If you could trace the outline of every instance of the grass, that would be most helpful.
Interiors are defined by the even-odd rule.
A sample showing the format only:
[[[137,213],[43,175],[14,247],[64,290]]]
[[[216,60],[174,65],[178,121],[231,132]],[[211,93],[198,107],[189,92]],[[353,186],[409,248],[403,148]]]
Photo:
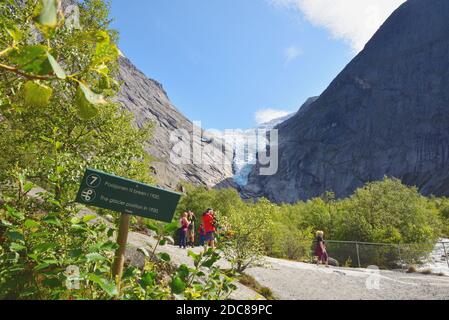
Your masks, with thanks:
[[[242,284],[252,289],[264,297],[268,300],[276,300],[276,299],[273,293],[270,288],[262,286],[251,276],[246,274],[243,274],[238,277],[238,281]]]

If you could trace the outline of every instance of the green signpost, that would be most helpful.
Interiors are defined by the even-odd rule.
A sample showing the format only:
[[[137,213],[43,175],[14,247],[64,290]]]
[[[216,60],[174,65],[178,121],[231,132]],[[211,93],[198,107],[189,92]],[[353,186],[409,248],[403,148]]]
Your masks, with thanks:
[[[172,222],[176,208],[182,194],[165,190],[134,181],[91,169],[87,169],[81,184],[76,200],[76,202],[87,205],[110,210],[122,213],[120,223],[117,240],[119,247],[117,250],[113,268],[113,274],[119,283],[123,272],[124,256],[127,242],[130,216],[134,215],[169,223]]]

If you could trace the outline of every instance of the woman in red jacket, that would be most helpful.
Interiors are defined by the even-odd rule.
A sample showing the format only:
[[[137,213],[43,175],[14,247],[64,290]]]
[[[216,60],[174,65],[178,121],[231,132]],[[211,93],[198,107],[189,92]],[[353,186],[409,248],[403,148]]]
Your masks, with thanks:
[[[212,209],[208,209],[207,211],[203,213],[202,220],[202,221],[204,228],[206,234],[205,237],[206,244],[210,246],[213,249],[215,249],[215,231],[216,233],[215,220],[214,213]]]

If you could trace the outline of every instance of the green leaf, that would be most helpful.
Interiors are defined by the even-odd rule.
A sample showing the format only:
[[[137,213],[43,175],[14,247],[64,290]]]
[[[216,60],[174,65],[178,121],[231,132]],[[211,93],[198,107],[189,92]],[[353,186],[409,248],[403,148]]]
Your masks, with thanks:
[[[42,253],[48,251],[48,250],[56,248],[59,245],[55,243],[42,243],[35,246],[32,251],[38,253]]]
[[[220,258],[219,256],[213,256],[213,257],[207,260],[201,264],[202,266],[210,269]]]
[[[116,286],[113,282],[101,277],[94,274],[88,274],[87,279],[95,283],[100,286],[100,288],[108,294],[108,295],[112,297],[117,295],[118,291]]]
[[[52,216],[46,216],[43,220],[45,223],[56,226],[57,227],[61,227],[62,225],[61,221],[56,217]]]
[[[155,232],[158,232],[159,230],[159,229],[155,222],[151,221],[149,221],[146,223],[146,227],[151,230]]]
[[[0,219],[0,222],[3,226],[7,227],[11,227],[14,225],[8,221],[2,219],[1,221]]]
[[[141,277],[140,284],[143,288],[145,288],[154,284],[156,277],[156,273],[152,272],[147,272]]]
[[[105,103],[104,99],[101,96],[94,93],[84,84],[80,84],[77,90],[75,98],[75,102],[78,108],[78,114],[82,120],[90,120],[94,118],[98,115],[99,111],[96,105]]]
[[[18,220],[21,221],[25,219],[25,217],[23,213],[18,211],[14,208],[9,206],[6,206],[7,211],[9,215]]]
[[[171,289],[174,294],[183,294],[186,288],[186,285],[184,281],[179,277],[174,277],[176,278],[173,278],[170,284]]]
[[[181,279],[187,279],[190,273],[190,271],[187,265],[183,264],[178,268],[177,272]]]
[[[62,286],[62,282],[58,278],[52,277],[53,278],[48,278],[44,280],[42,282],[44,286],[54,289],[55,288],[60,288]]]
[[[18,231],[10,231],[6,233],[7,237],[13,241],[24,241],[24,238],[22,233]]]
[[[27,248],[23,245],[15,243],[11,243],[10,248],[11,251],[14,251],[19,252],[24,250]]]
[[[53,93],[53,89],[49,87],[33,81],[27,81],[24,87],[24,91],[25,105],[30,107],[41,108],[46,106],[49,104],[51,97]]]
[[[159,243],[160,246],[165,246],[167,242],[167,240],[166,239],[162,239]]]
[[[34,269],[36,271],[40,271],[49,267],[51,265],[47,263],[40,263],[42,264],[38,264]]]
[[[28,45],[12,51],[8,56],[9,59],[16,67],[25,72],[41,75],[46,75],[51,73],[52,69],[47,56],[47,47],[40,45]]]
[[[74,249],[69,251],[69,256],[74,259],[77,259],[82,256],[83,252],[83,250],[81,249]]]
[[[24,224],[25,228],[30,229],[39,227],[41,225],[37,222],[32,220],[27,219],[29,220],[26,220]]]
[[[51,54],[47,52],[47,56],[50,64],[55,74],[58,78],[63,80],[67,78],[67,76],[64,70],[63,69],[56,60]]]
[[[164,233],[167,234],[171,233],[175,231],[179,228],[177,222],[172,222],[174,223],[166,224],[164,227]]]
[[[106,104],[107,103],[104,99],[102,95],[94,93],[88,86],[82,83],[80,83],[79,87],[83,93],[85,97],[88,102],[94,105]]]
[[[36,22],[42,26],[48,27],[50,28],[54,28],[57,26],[58,22],[58,1],[56,0],[40,0],[40,4],[37,8],[36,13]]]
[[[27,193],[34,187],[34,184],[30,182],[28,182],[24,185],[23,190],[24,191],[22,192]]]
[[[161,260],[168,262],[172,261],[171,260],[171,258],[169,254],[165,253],[159,253],[158,256]]]
[[[15,26],[10,27],[6,28],[6,30],[16,44],[22,40],[22,32]]]
[[[87,223],[97,218],[97,216],[93,215],[85,215],[82,219],[83,222],[86,223]]]
[[[95,262],[102,261],[106,260],[106,258],[100,254],[96,253],[90,253],[92,254],[87,254],[86,257],[89,262]]]

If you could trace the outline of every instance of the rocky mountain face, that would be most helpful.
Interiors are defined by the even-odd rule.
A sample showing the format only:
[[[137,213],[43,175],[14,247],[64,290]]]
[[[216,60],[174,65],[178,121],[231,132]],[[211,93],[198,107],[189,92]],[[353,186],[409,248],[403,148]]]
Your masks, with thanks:
[[[222,147],[219,141],[201,140],[201,136],[193,140],[193,123],[180,113],[170,101],[161,84],[147,77],[132,64],[127,58],[122,56],[119,62],[119,70],[118,79],[122,84],[121,90],[116,100],[125,108],[134,114],[136,126],[141,126],[145,123],[150,122],[154,123],[153,137],[149,144],[148,152],[154,157],[153,169],[158,182],[161,186],[177,189],[180,182],[184,181],[198,185],[212,187],[232,176],[232,159],[222,159]],[[176,142],[170,142],[171,133],[176,129],[188,132],[193,143],[191,145],[186,138],[184,144],[192,153],[192,159],[189,163],[179,165],[172,162],[170,156],[172,149]],[[193,149],[205,148],[201,159],[193,162]],[[61,0],[62,10],[67,10],[68,5],[77,5],[77,0]],[[203,131],[199,130],[200,136]]]
[[[408,0],[389,18],[361,52],[337,77],[316,101],[279,126],[279,170],[274,176],[260,176],[257,166],[251,173],[248,185],[241,191],[245,197],[257,197],[264,196],[276,202],[293,202],[319,196],[327,191],[334,191],[338,197],[348,196],[357,188],[370,181],[380,180],[385,176],[400,178],[405,184],[417,186],[424,195],[449,195],[449,0]]]
[[[150,120],[154,125],[153,137],[148,151],[156,159],[153,163],[153,169],[161,186],[176,188],[181,181],[186,181],[190,183],[212,187],[232,176],[232,159],[222,160],[222,145],[212,140],[198,139],[192,139],[193,124],[173,106],[162,86],[157,82],[148,78],[141,72],[125,57],[120,57],[120,64],[119,79],[123,84],[117,100],[125,108],[132,112],[135,116],[136,123],[139,127]],[[203,154],[201,163],[178,164],[172,163],[170,155],[176,142],[171,142],[170,138],[173,131],[182,129],[187,131],[195,148],[206,148]],[[186,139],[185,144],[187,148],[193,151],[192,145]]]

